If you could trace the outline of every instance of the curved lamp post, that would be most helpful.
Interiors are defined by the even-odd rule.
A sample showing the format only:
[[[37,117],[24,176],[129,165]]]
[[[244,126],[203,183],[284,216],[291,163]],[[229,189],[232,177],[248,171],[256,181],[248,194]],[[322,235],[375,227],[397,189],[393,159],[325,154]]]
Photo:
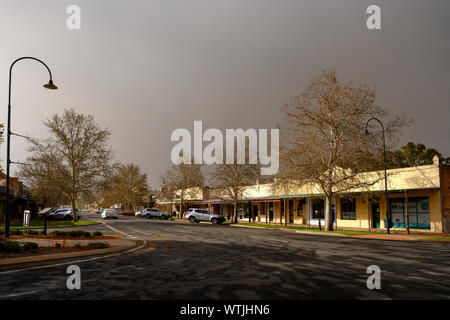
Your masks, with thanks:
[[[9,74],[9,85],[8,108],[8,113],[7,136],[7,167],[6,190],[5,215],[5,228],[4,232],[7,239],[10,234],[10,214],[9,209],[10,205],[9,201],[10,177],[10,165],[12,162],[10,159],[10,136],[15,135],[22,136],[11,132],[11,88],[12,68],[18,61],[27,59],[34,60],[41,63],[48,70],[50,78],[48,83],[43,85],[45,88],[53,90],[57,89],[53,82],[52,78],[52,74],[50,70],[46,64],[42,61],[36,58],[32,57],[22,57],[17,59],[11,64]]]
[[[371,118],[366,121],[366,125],[365,134],[368,135],[369,133],[368,129],[368,125],[371,120],[375,120],[376,121],[380,124],[382,128],[383,144],[384,161],[385,191],[385,204],[386,212],[387,230],[387,234],[390,234],[390,220],[388,208],[388,196],[387,179],[387,175],[386,156],[385,135],[385,130],[382,122],[378,119],[374,117]]]

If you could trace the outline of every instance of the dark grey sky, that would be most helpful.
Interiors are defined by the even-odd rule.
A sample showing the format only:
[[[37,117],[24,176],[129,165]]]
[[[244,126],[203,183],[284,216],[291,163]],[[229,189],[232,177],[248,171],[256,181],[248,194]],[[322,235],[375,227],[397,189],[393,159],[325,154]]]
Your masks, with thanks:
[[[0,98],[4,107],[0,113],[0,122],[6,123],[8,72],[10,63],[17,57],[30,55],[43,59],[51,68],[60,90],[53,92],[41,88],[48,77],[42,67],[35,62],[23,62],[15,66],[13,89],[13,130],[37,137],[45,136],[42,121],[66,107],[74,107],[77,111],[93,114],[101,125],[111,128],[113,148],[119,161],[139,164],[148,175],[152,186],[159,186],[158,176],[170,165],[170,133],[177,128],[193,129],[193,120],[203,120],[203,128],[274,128],[281,115],[280,106],[304,89],[310,79],[324,68],[335,68],[343,81],[364,82],[377,88],[378,102],[389,107],[392,114],[407,113],[416,120],[411,127],[404,130],[400,143],[408,141],[421,142],[450,156],[450,59],[450,0],[347,1],[339,0],[183,0],[125,1],[1,0],[0,21]],[[80,5],[82,12],[82,30],[72,31],[66,28],[66,8],[71,4]],[[371,31],[366,28],[366,8],[370,3],[381,6],[382,30]],[[26,143],[19,138],[13,138],[12,160],[23,160],[26,156]],[[1,159],[5,160],[6,144],[1,147]]]

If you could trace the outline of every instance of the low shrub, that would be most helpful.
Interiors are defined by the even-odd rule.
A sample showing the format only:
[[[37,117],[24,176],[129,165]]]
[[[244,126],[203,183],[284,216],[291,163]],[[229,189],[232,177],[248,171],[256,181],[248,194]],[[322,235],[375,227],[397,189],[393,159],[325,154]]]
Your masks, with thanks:
[[[83,230],[79,230],[63,231],[56,230],[52,232],[53,235],[61,237],[70,237],[74,238],[83,237],[88,238],[92,237],[91,233]]]
[[[21,246],[19,242],[15,241],[4,241],[3,243],[4,247],[4,251],[5,251],[8,253],[19,253],[21,249]]]
[[[107,248],[109,247],[107,243],[101,242],[92,242],[88,244],[88,247],[94,249],[102,249]]]
[[[94,236],[103,236],[103,233],[99,231],[96,231],[91,234]]]
[[[28,230],[27,229],[26,234],[31,235],[38,235],[40,232],[37,230]]]
[[[74,247],[80,249],[83,247],[81,243],[77,243],[77,245],[76,243]]]
[[[23,245],[23,250],[31,252],[35,253],[38,248],[38,244],[34,242],[25,242]]]
[[[67,234],[68,233],[63,231],[57,230],[53,231],[52,234],[56,236],[65,237]]]
[[[61,248],[61,243],[55,243],[55,247],[58,249]]]
[[[13,235],[23,235],[23,231],[21,230],[10,230],[10,234]]]
[[[70,238],[71,237],[91,237],[91,236],[90,232],[87,232],[83,230],[71,230],[73,231],[69,231]]]

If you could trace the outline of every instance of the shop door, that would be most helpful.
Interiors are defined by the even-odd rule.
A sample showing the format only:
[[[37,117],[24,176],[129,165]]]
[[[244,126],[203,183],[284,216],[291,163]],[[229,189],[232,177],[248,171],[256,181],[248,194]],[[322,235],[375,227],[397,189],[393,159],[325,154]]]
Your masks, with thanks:
[[[372,214],[372,227],[375,228],[380,228],[380,212],[379,203],[373,203],[371,208]]]
[[[293,200],[289,200],[289,223],[294,223],[294,219],[293,204]]]

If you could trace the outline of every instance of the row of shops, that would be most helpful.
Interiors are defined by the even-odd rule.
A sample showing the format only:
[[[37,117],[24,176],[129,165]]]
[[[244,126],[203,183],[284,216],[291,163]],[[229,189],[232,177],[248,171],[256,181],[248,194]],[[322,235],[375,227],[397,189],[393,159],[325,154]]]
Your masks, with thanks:
[[[385,229],[387,225],[386,206],[390,217],[391,227],[398,230],[406,230],[408,226],[412,230],[450,233],[450,166],[443,164],[436,158],[432,165],[388,170],[388,202],[386,203],[385,196],[384,179],[365,189],[361,188],[337,193],[332,202],[332,216],[334,227],[339,228],[372,230]],[[318,188],[311,186],[297,186],[286,192],[277,186],[277,181],[273,183],[246,187],[240,198],[237,210],[241,221],[254,223],[316,226],[320,224],[324,226],[325,204],[325,198]],[[230,219],[234,211],[234,206],[231,200],[224,197],[217,197],[221,190],[199,190],[185,200],[185,210],[195,207],[200,208],[206,208],[215,213]],[[170,201],[159,199],[157,205],[168,211],[180,211],[178,199]],[[379,173],[367,173],[368,177]]]

